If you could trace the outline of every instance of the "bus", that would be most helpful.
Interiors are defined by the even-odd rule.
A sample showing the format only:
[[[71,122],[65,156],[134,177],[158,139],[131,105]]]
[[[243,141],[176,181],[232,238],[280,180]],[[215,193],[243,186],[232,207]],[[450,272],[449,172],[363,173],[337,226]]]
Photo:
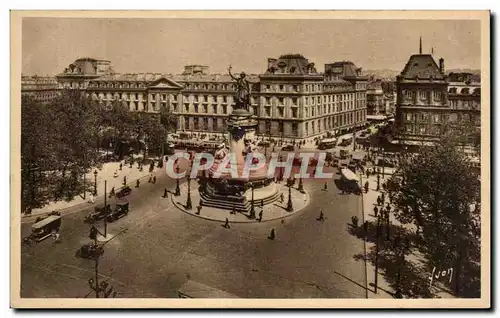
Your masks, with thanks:
[[[326,149],[330,149],[335,147],[337,143],[337,139],[335,138],[327,138],[329,139],[324,139],[320,140],[318,147],[318,149],[324,150]]]
[[[220,298],[240,298],[233,294],[227,292],[204,284],[191,280],[189,280],[178,289],[179,298],[209,298],[213,299]]]
[[[347,168],[343,168],[345,169],[341,169],[341,178],[342,186],[345,191],[357,194],[361,194],[361,188],[359,184],[359,179],[357,175],[351,170]]]

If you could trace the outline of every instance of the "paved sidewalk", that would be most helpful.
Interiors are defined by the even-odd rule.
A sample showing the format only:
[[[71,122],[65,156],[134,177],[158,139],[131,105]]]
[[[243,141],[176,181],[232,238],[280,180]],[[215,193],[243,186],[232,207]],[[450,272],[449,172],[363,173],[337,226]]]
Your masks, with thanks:
[[[94,201],[98,201],[102,196],[103,198],[105,179],[107,182],[107,193],[109,193],[114,186],[116,193],[123,185],[124,177],[128,185],[133,184],[136,180],[150,175],[149,170],[149,165],[143,165],[143,171],[139,170],[136,162],[131,169],[129,164],[123,164],[121,172],[119,169],[120,162],[111,162],[103,164],[102,168],[92,169],[85,177],[86,183],[92,186],[88,188],[94,189],[95,180],[97,180],[97,197],[94,197]],[[83,193],[76,196],[70,201],[64,201],[51,202],[39,209],[34,209],[30,215],[23,215],[23,217],[30,217],[45,214],[55,210],[62,210],[85,204],[91,204],[90,200],[90,192],[87,192],[84,200]],[[155,164],[155,168],[153,174],[157,172],[159,168]],[[94,171],[97,171],[97,177],[94,176]]]
[[[181,195],[177,197],[170,193],[169,196],[174,205],[179,209],[194,216],[214,221],[225,222],[226,218],[228,219],[230,223],[258,223],[259,221],[255,219],[249,219],[246,215],[239,213],[232,215],[230,210],[220,209],[211,207],[203,206],[200,215],[196,214],[197,210],[196,207],[199,203],[200,197],[198,190],[197,191],[198,185],[196,181],[192,179],[191,184],[191,197],[193,209],[187,210],[184,205],[185,205],[187,198],[187,183],[183,183],[180,187]],[[264,206],[262,221],[261,222],[285,218],[295,214],[303,209],[309,204],[310,198],[307,192],[303,194],[299,192],[296,188],[292,188],[292,203],[294,208],[293,212],[287,212],[286,207],[288,200],[288,188],[283,184],[275,184],[278,186],[279,192],[284,194],[285,201],[282,204],[279,199],[275,202]],[[260,205],[256,205],[255,210],[257,218],[261,209]]]

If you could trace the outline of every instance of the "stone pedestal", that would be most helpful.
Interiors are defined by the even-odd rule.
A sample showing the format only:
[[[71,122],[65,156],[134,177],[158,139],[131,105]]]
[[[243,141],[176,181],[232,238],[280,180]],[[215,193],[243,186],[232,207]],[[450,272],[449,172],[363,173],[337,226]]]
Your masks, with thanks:
[[[267,177],[268,169],[267,164],[257,170],[250,170],[247,177],[243,176],[246,159],[246,144],[251,144],[254,140],[256,128],[258,123],[246,109],[236,109],[230,116],[227,128],[229,132],[229,147],[228,154],[234,155],[236,166],[237,176],[233,176],[230,172],[221,173],[220,177],[216,177],[216,173],[220,165],[224,162],[224,158],[215,159],[214,165],[208,172],[208,177],[204,178],[200,182],[200,195],[204,206],[208,206],[235,211],[251,215],[252,200],[255,207],[272,203],[277,200],[279,196],[278,191],[272,179]],[[252,199],[252,186],[254,189],[254,194]]]

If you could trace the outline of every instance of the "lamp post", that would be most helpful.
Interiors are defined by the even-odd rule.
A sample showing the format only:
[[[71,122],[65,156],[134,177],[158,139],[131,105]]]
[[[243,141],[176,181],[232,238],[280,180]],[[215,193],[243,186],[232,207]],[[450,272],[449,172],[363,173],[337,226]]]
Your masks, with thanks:
[[[251,187],[251,195],[252,195],[251,199],[251,203],[250,218],[253,219],[255,218],[255,212],[254,195],[254,185],[252,182]]]
[[[180,196],[179,178],[177,178],[176,181],[176,185],[175,194],[173,195],[177,196]],[[180,167],[176,167],[176,173],[179,174]]]
[[[190,192],[190,182],[191,178],[189,176],[187,177],[188,189],[186,205],[186,209],[191,210],[192,208],[192,204]]]
[[[107,180],[105,180],[104,183],[104,207],[105,211],[104,224],[104,239],[108,238],[107,237],[107,222],[108,212],[109,212],[107,208]]]
[[[293,205],[291,195],[291,184],[289,184],[289,186],[288,201],[286,210],[289,212],[293,212]]]
[[[97,196],[97,175],[98,173],[96,169],[94,172],[95,181],[94,186],[94,196]]]
[[[375,244],[376,244],[375,264],[375,268],[374,287],[374,293],[377,293],[378,287],[378,268],[379,248],[379,243],[381,220],[381,214],[379,214],[378,218],[377,216],[376,235],[376,240]]]

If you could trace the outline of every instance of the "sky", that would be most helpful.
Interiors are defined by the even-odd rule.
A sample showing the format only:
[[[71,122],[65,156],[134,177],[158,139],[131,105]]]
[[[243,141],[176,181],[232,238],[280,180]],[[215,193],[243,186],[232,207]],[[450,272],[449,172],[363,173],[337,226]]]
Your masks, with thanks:
[[[430,53],[433,46],[436,60],[443,56],[446,68],[480,68],[480,21],[467,20],[344,20],[332,19],[318,20],[278,19],[274,20],[228,19],[176,19],[170,18],[156,19],[46,18],[24,18],[22,26],[22,73],[28,75],[56,75],[78,58],[90,57],[110,60],[115,71],[121,73],[182,73],[184,65],[193,64],[209,65],[211,73],[226,73],[229,64],[237,71],[258,74],[266,71],[268,57],[276,58],[285,53],[300,53],[314,63],[319,71],[323,71],[325,63],[348,60],[365,69],[390,69],[399,71],[403,69],[410,55],[418,53],[420,35],[423,42],[423,53]]]

